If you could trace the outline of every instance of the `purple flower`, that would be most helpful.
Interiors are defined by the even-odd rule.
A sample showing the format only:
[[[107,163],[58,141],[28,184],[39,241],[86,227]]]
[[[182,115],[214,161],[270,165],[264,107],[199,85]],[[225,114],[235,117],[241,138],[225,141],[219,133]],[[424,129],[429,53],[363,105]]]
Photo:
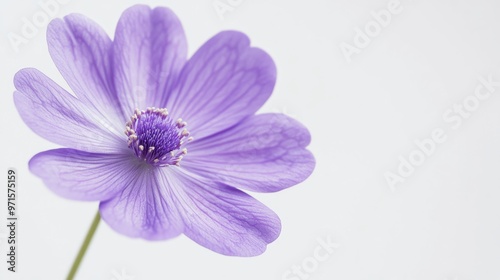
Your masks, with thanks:
[[[267,244],[278,238],[281,227],[279,218],[275,213],[242,190],[257,192],[276,192],[301,182],[311,174],[315,164],[312,154],[305,147],[310,143],[310,134],[302,124],[282,114],[255,114],[271,95],[276,79],[276,70],[272,59],[262,50],[250,47],[249,39],[243,34],[233,31],[221,32],[209,40],[189,59],[184,31],[177,17],[167,8],[155,8],[139,5],[127,9],[120,18],[113,42],[97,24],[82,15],[74,14],[52,21],[48,27],[47,36],[50,55],[75,95],[71,94],[36,69],[23,69],[16,74],[14,100],[21,117],[32,130],[46,139],[67,148],[44,151],[34,156],[29,163],[30,170],[42,179],[51,190],[65,198],[88,201],[100,201],[99,210],[103,219],[111,228],[127,236],[155,240],[172,238],[182,233],[201,245],[224,255],[253,256],[264,252]]]

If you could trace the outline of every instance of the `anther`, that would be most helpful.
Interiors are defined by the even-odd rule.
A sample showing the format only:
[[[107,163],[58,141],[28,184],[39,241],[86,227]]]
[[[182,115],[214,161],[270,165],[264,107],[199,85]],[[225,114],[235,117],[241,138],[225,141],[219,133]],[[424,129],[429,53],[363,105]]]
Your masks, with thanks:
[[[151,165],[160,167],[172,165],[179,166],[182,159],[188,153],[184,143],[194,140],[190,135],[190,132],[186,129],[187,123],[180,118],[175,121],[170,117],[167,109],[163,108],[147,107],[146,110],[135,109],[133,114],[126,123],[125,134],[128,138],[128,146],[140,160]]]

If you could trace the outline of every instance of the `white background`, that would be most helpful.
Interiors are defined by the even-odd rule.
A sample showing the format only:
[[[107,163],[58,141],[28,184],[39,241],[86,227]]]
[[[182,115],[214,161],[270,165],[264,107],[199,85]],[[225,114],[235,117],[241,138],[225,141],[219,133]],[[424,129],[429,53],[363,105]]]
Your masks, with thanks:
[[[309,127],[313,140],[310,146],[317,160],[317,166],[312,176],[302,184],[278,193],[255,195],[279,214],[283,224],[282,234],[263,255],[253,258],[226,257],[207,250],[183,236],[169,241],[151,242],[123,237],[102,222],[76,279],[135,280],[164,279],[306,279],[288,272],[295,265],[306,266],[308,279],[383,280],[480,280],[500,279],[500,124],[500,87],[474,109],[458,128],[443,119],[445,112],[466,98],[472,99],[480,76],[500,81],[500,4],[493,0],[470,1],[400,0],[402,11],[392,15],[391,22],[348,62],[340,47],[343,42],[354,46],[355,28],[363,28],[373,20],[371,13],[387,8],[389,0],[242,1],[230,1],[236,6],[220,18],[211,0],[141,1],[152,6],[168,6],[180,17],[187,35],[191,54],[206,40],[221,30],[236,29],[248,34],[254,45],[264,49],[274,58],[278,68],[278,82],[274,93],[261,112],[283,112],[293,116]],[[34,67],[66,86],[49,57],[45,39],[46,24],[16,52],[9,41],[9,33],[21,34],[23,16],[29,19],[42,10],[37,1],[2,1],[0,5],[0,101],[1,173],[5,174],[8,167],[15,167],[19,174],[19,229],[18,274],[7,272],[4,257],[6,253],[5,235],[6,183],[1,183],[0,202],[2,220],[0,230],[0,279],[64,279],[97,208],[97,203],[84,203],[62,199],[50,192],[27,168],[27,162],[35,153],[57,147],[35,135],[22,121],[13,104],[13,75],[21,68]],[[59,7],[58,17],[75,12],[82,13],[98,22],[111,35],[122,11],[139,1],[93,1],[73,0]],[[383,175],[387,172],[397,173],[400,155],[406,158],[418,148],[413,141],[429,138],[435,128],[444,130],[446,138],[405,181],[391,188]],[[314,261],[314,251],[320,244],[318,240],[330,238],[340,246],[322,262]]]

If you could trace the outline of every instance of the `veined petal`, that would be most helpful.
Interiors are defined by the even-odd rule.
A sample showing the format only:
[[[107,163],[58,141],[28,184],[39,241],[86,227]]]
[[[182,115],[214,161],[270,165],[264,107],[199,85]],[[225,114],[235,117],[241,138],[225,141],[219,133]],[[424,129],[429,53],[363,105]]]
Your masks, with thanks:
[[[177,85],[169,96],[167,102],[167,108],[171,108],[173,114],[183,118],[188,122],[190,130],[197,139],[219,132],[236,124],[244,118],[255,113],[265,102],[271,94],[275,84],[276,76],[276,69],[274,63],[268,54],[259,49],[250,47],[249,39],[244,34],[233,31],[226,31],[218,34],[205,43],[186,64],[181,73]]]
[[[101,27],[89,19],[82,15],[76,14],[70,14],[63,19],[55,19],[49,24],[47,32],[47,38],[49,51],[54,62],[64,78],[80,100],[88,106],[94,108],[113,123],[121,130],[126,118],[122,111],[113,85],[112,64],[111,54],[112,46],[111,40]]]
[[[90,108],[86,107],[82,102],[63,89],[42,73],[35,69],[23,69],[18,72],[14,79],[15,86],[17,90],[14,95],[15,104],[21,117],[32,130],[49,141],[68,147],[95,153],[118,153],[126,148],[126,139],[122,132],[118,132],[109,121]]]
[[[167,175],[161,172],[161,169],[152,167],[148,165],[143,165],[138,171],[134,172],[134,176],[116,197],[106,201],[101,202],[100,207],[101,216],[114,230],[130,237],[138,237],[150,240],[158,240],[172,238],[182,233],[183,228],[183,224],[177,210],[172,191],[172,186]]]
[[[177,176],[171,176],[172,183],[177,188],[173,188],[184,223],[184,234],[197,243],[211,250],[221,254],[235,256],[254,256],[262,254],[265,250],[267,245],[272,242],[278,237],[281,230],[281,222],[275,213],[257,200],[245,193],[234,188],[187,173],[178,169],[172,169]]]
[[[143,5],[136,5],[126,10],[122,15],[117,26],[113,45],[116,89],[122,104],[123,111],[132,113],[135,108],[144,109],[148,107],[164,107],[166,95],[186,60],[187,52],[187,45],[185,35],[181,23],[173,12],[166,8],[159,7],[152,10],[148,7]]]
[[[225,131],[203,139],[192,142],[189,146],[189,155],[182,161],[182,166],[193,172],[234,187],[259,192],[275,192],[304,181],[312,172],[316,163],[313,156],[305,147],[310,143],[310,134],[304,126],[295,120],[282,114],[262,114],[250,117],[236,126]]]
[[[34,156],[29,163],[30,171],[42,179],[49,189],[61,196],[70,199],[88,201],[97,201],[106,200],[114,196],[134,180],[137,172],[137,160],[130,154],[101,154],[91,153],[70,149],[56,149],[42,152]]]

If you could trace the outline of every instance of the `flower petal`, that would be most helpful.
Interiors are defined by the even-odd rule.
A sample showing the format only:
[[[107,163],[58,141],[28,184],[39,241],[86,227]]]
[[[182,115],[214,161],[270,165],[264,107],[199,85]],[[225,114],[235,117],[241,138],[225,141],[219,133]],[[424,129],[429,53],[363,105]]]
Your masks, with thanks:
[[[172,184],[178,187],[172,189],[176,192],[176,198],[179,204],[180,212],[184,221],[184,234],[202,246],[221,254],[235,256],[255,256],[264,252],[267,245],[272,242],[280,235],[281,223],[278,216],[274,212],[252,197],[243,192],[216,182],[205,180],[192,174],[186,173],[177,169],[171,169],[178,176],[171,176]]]
[[[130,180],[123,190],[115,197],[109,200],[101,202],[100,207],[101,216],[114,230],[130,237],[139,237],[150,240],[158,240],[172,238],[182,233],[183,225],[178,213],[175,203],[173,199],[172,187],[167,177],[157,168],[153,168],[148,165],[142,165]]]
[[[316,163],[313,156],[305,147],[310,143],[310,135],[306,127],[295,120],[282,114],[261,114],[248,118],[236,126],[221,133],[199,140],[193,141],[189,146],[189,153],[182,162],[182,167],[186,168],[193,172],[232,186],[258,192],[275,192],[304,181],[312,172]]]
[[[151,10],[148,6],[136,5],[126,10],[122,15],[117,26],[114,41],[114,50],[115,82],[118,94],[122,103],[123,111],[132,114],[135,108],[144,109],[148,106],[163,107],[165,94],[176,79],[178,73],[186,61],[187,51],[187,45],[185,35],[181,23],[173,12],[166,8],[160,7]]]
[[[49,51],[54,62],[64,78],[80,100],[88,106],[94,108],[104,116],[110,119],[113,124],[120,125],[119,130],[126,121],[126,118],[121,109],[113,84],[111,52],[112,46],[112,41],[101,27],[84,16],[76,14],[70,14],[63,19],[55,19],[49,24],[47,32],[47,38]]]
[[[276,69],[274,63],[268,54],[259,49],[250,47],[249,39],[244,34],[233,31],[226,31],[218,34],[203,45],[186,64],[181,73],[177,86],[168,98],[167,106],[176,116],[181,117],[188,122],[190,130],[195,138],[199,139],[232,126],[246,117],[255,113],[265,102],[271,94],[275,84],[276,76]]]
[[[29,163],[30,171],[42,179],[49,189],[59,195],[69,199],[89,201],[97,201],[109,199],[115,195],[124,187],[132,181],[136,173],[137,166],[133,164],[136,160],[129,155],[111,154],[101,154],[91,153],[70,149],[56,149],[39,153],[32,158]]]
[[[14,79],[15,86],[17,90],[14,95],[15,104],[22,118],[29,127],[36,133],[48,140],[64,146],[90,152],[103,153],[116,153],[126,149],[126,137],[121,135],[107,120],[83,104],[78,99],[71,95],[42,73],[35,69],[23,69],[18,72]]]

